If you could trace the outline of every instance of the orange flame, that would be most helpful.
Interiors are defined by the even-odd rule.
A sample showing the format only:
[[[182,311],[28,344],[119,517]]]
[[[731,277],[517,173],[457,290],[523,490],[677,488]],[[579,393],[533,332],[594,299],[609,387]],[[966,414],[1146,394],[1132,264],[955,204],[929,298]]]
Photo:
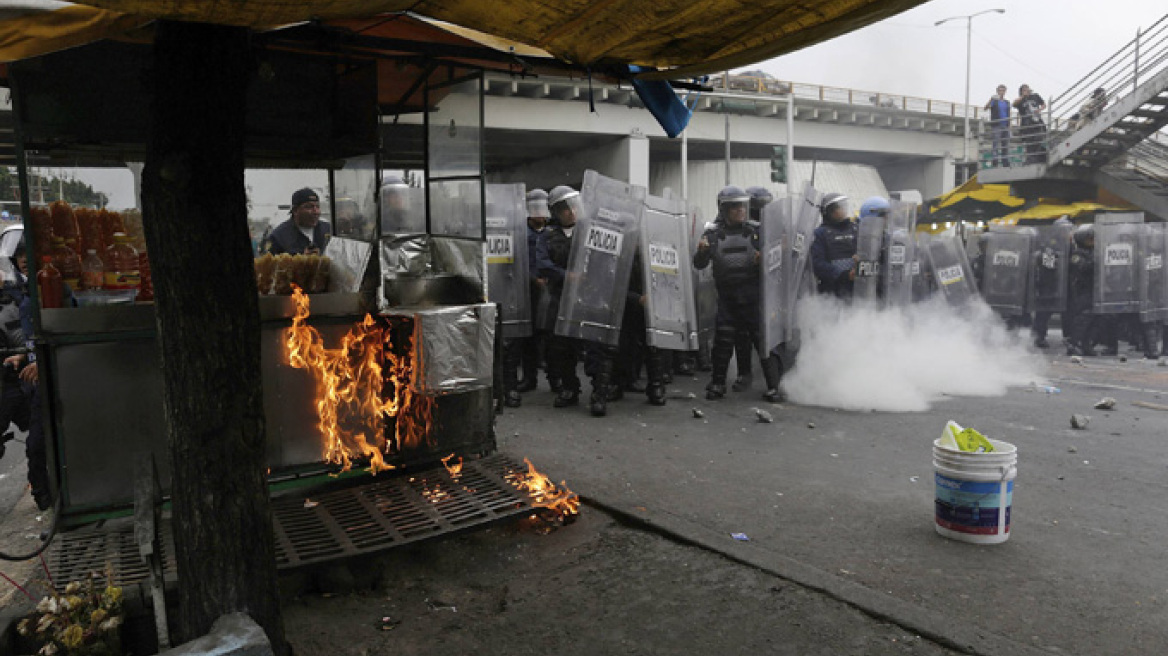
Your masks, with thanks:
[[[314,375],[317,391],[316,406],[319,418],[318,426],[325,441],[324,459],[329,463],[341,465],[343,471],[350,469],[354,459],[369,458],[369,472],[374,473],[393,468],[382,456],[390,450],[384,434],[386,418],[395,418],[398,448],[420,445],[426,437],[433,400],[423,394],[414,394],[408,384],[412,364],[408,357],[399,357],[389,351],[386,331],[368,314],[345,335],[339,349],[326,349],[319,331],[304,323],[309,315],[309,297],[296,287],[292,296],[295,307],[292,327],[287,330],[288,363],[295,368],[307,369]],[[381,363],[384,357],[393,391],[392,399],[382,398],[386,382]]]
[[[510,481],[519,489],[530,494],[536,506],[550,509],[562,518],[566,518],[578,514],[580,502],[578,496],[569,489],[562,480],[559,488],[545,475],[537,471],[529,459],[523,458],[529,469],[525,474],[514,474]]]
[[[440,460],[453,479],[457,481],[461,474],[463,463],[462,457],[458,457],[457,462],[451,464],[451,460],[457,456],[453,453],[448,456]]]

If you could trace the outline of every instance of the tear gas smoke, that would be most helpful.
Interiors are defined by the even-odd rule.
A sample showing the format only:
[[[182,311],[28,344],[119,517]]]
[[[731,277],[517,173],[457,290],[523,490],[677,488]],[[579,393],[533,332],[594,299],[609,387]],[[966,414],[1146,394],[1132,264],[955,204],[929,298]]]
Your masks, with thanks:
[[[848,306],[831,297],[811,297],[800,303],[798,323],[803,341],[793,370],[784,378],[783,386],[792,401],[802,404],[854,410],[875,410],[901,412],[927,410],[932,403],[946,396],[1004,396],[1008,387],[1027,384],[1042,379],[1043,359],[1026,348],[1028,333],[1010,333],[989,307],[981,303],[958,309],[950,306],[940,297],[904,308],[878,309],[858,304]]]

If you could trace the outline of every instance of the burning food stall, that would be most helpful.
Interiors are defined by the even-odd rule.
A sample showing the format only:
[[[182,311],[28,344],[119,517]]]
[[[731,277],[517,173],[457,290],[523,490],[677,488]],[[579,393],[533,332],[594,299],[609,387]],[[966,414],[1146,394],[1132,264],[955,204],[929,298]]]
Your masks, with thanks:
[[[378,217],[367,230],[334,237],[321,254],[257,256],[267,471],[273,493],[279,563],[294,565],[372,550],[527,511],[533,505],[566,497],[529,469],[498,456],[468,460],[494,452],[492,378],[497,312],[486,300],[484,243],[487,188],[483,180],[482,67],[466,61],[405,63],[363,50],[359,56],[309,53],[295,34],[283,33],[264,48],[248,101],[248,167],[317,169],[328,173],[327,203],[349,198],[364,217]],[[63,520],[74,525],[127,512],[136,494],[133,464],[142,454],[152,455],[164,493],[169,480],[161,362],[148,284],[135,291],[76,289],[80,307],[42,307],[35,314],[37,352],[47,409],[50,462]],[[56,205],[51,211],[30,205],[28,179],[45,167],[122,167],[142,159],[147,49],[135,44],[104,42],[9,64],[19,163],[31,263],[54,248],[54,230],[75,250],[112,248],[141,229],[133,215]],[[379,112],[421,112],[425,143],[419,188],[381,184],[381,144]],[[338,479],[363,477],[389,468],[409,468],[411,475],[316,493],[312,502],[284,490]],[[114,554],[100,553],[65,566],[66,571],[99,568]],[[64,535],[59,554],[84,537]],[[114,238],[119,219],[131,235]],[[137,275],[148,274],[148,252]],[[413,30],[435,29],[414,21]]]

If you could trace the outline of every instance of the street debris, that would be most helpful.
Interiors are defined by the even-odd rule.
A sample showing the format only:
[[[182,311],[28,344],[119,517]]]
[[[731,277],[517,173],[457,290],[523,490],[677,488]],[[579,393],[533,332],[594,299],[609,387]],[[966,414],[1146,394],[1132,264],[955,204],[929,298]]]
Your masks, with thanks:
[[[699,419],[704,417],[703,411],[695,407],[696,408],[692,408],[692,413],[693,417]]]
[[[426,599],[425,602],[430,610],[448,610],[457,614],[457,609],[454,605],[438,600],[434,600]]]
[[[306,509],[314,508],[319,505],[319,502],[312,501],[311,499],[305,499],[303,507]]]
[[[1077,448],[1074,446],[1069,446],[1068,449],[1068,453],[1077,453]]]
[[[383,616],[377,626],[382,631],[390,631],[397,627],[402,622],[395,620],[388,616]]]
[[[1131,404],[1134,406],[1150,409],[1164,411],[1168,411],[1168,405],[1158,404],[1149,402],[1141,401],[1136,401]]]
[[[909,479],[911,483],[915,483],[919,481],[919,476],[911,476]]]
[[[731,537],[735,540],[740,541],[749,541],[749,537],[744,533],[731,533]]]
[[[1071,356],[1070,361],[1071,363],[1076,364],[1082,365],[1083,364],[1083,360],[1081,356],[1075,355],[1076,356]]]
[[[756,417],[760,423],[769,423],[773,422],[773,416],[768,412],[759,408],[753,408],[755,413]]]
[[[1090,421],[1089,416],[1078,414],[1073,414],[1070,419],[1071,427],[1075,429],[1082,430],[1086,428]]]
[[[1122,362],[1127,362],[1128,359],[1126,355],[1121,355],[1119,356],[1119,360],[1122,364]]]
[[[813,429],[817,426],[812,422],[808,422],[807,426],[809,429]]]
[[[1105,410],[1109,410],[1113,409],[1116,404],[1116,400],[1112,397],[1102,397],[1094,406],[1095,409]]]

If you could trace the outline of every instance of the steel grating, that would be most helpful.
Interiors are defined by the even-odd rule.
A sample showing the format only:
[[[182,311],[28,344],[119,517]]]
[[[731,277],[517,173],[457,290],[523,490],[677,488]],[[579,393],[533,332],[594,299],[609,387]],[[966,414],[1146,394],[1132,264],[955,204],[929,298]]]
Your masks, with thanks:
[[[318,495],[288,494],[272,499],[277,568],[288,569],[380,551],[471,528],[530,512],[534,507],[530,496],[516,488],[516,483],[526,471],[526,467],[499,453],[484,458],[465,462],[459,475],[453,477],[444,466],[405,475],[378,477],[368,484],[328,491]],[[131,520],[101,527],[84,529],[58,536],[49,552],[49,564],[56,580],[71,581],[110,568],[119,585],[131,585],[147,578],[147,570],[138,553]],[[175,573],[172,523],[164,521],[162,548],[167,575]]]

